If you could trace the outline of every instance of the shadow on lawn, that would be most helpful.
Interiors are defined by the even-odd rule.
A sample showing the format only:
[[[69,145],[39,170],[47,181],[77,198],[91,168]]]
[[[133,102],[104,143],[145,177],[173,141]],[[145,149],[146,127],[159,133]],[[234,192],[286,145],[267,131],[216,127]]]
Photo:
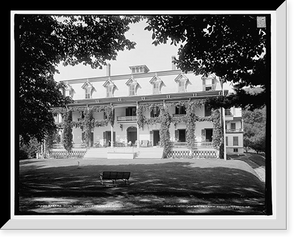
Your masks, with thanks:
[[[151,214],[263,214],[264,208],[264,185],[252,174],[243,170],[217,167],[213,168],[203,168],[189,167],[190,163],[178,162],[156,164],[108,165],[72,166],[34,169],[32,166],[20,168],[20,172],[18,189],[20,198],[19,203],[19,214],[47,213],[66,214],[140,214],[144,215]],[[99,177],[101,171],[131,171],[130,185],[125,185],[122,181],[118,182],[116,187],[105,187],[100,184]]]

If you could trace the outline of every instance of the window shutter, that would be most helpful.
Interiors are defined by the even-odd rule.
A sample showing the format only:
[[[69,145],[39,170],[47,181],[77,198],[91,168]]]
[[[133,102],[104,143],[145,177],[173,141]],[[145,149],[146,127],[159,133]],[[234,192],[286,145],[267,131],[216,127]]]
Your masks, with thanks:
[[[151,130],[150,133],[150,139],[152,145],[153,143],[153,130]]]
[[[201,131],[201,139],[202,141],[206,141],[206,131],[207,130],[203,129]]]
[[[106,145],[107,142],[106,139],[107,141],[106,136],[106,132],[103,132],[103,145]]]
[[[214,77],[212,80],[212,90],[215,90],[216,88],[216,81]]]
[[[175,141],[178,141],[179,139],[179,130],[177,130],[179,129],[175,130]]]

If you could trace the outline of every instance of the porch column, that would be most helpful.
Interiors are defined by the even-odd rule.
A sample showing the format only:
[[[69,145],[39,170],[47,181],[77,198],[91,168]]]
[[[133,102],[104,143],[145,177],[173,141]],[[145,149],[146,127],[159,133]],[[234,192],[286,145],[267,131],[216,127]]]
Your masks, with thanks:
[[[113,126],[111,125],[110,124],[111,128],[111,137],[110,142],[111,140],[111,145],[110,145],[112,149],[113,147]]]
[[[113,127],[110,123],[111,131],[111,140],[110,138],[111,144],[111,148],[115,147],[114,146],[113,144],[114,142],[113,137],[114,139],[113,132]],[[114,108],[112,108],[112,113],[114,113]]]
[[[137,129],[137,148],[141,147],[140,146],[140,141],[139,128],[138,123],[136,123]],[[138,114],[138,109],[139,107],[138,102],[136,102],[136,111]]]

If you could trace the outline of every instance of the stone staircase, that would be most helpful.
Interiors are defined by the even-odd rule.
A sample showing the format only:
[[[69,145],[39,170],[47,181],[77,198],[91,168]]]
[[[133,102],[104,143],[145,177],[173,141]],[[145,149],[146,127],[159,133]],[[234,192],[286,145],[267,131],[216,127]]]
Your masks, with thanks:
[[[96,158],[107,158],[107,153],[109,150],[109,148],[89,148],[83,158],[83,159]]]
[[[106,148],[91,148],[87,150],[83,158],[85,159],[96,158],[107,158],[107,152],[115,152],[119,153],[126,152],[124,153],[132,152],[136,153],[135,159],[136,158],[162,158],[163,148],[157,147],[142,147],[138,148],[134,147],[118,147],[110,148],[112,147],[108,147]]]
[[[136,158],[157,158],[161,159],[163,154],[163,148],[159,147],[148,147],[146,148],[140,147]]]

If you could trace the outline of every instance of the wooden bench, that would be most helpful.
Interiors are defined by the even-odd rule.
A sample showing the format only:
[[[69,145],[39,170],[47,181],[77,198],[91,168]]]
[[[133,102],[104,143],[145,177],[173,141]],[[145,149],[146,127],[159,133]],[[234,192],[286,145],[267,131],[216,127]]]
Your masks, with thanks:
[[[123,180],[125,183],[126,184],[128,183],[129,185],[130,172],[121,172],[109,171],[105,171],[101,173],[100,174],[100,182],[103,186],[103,180],[111,180],[113,183],[114,185],[116,180]]]

